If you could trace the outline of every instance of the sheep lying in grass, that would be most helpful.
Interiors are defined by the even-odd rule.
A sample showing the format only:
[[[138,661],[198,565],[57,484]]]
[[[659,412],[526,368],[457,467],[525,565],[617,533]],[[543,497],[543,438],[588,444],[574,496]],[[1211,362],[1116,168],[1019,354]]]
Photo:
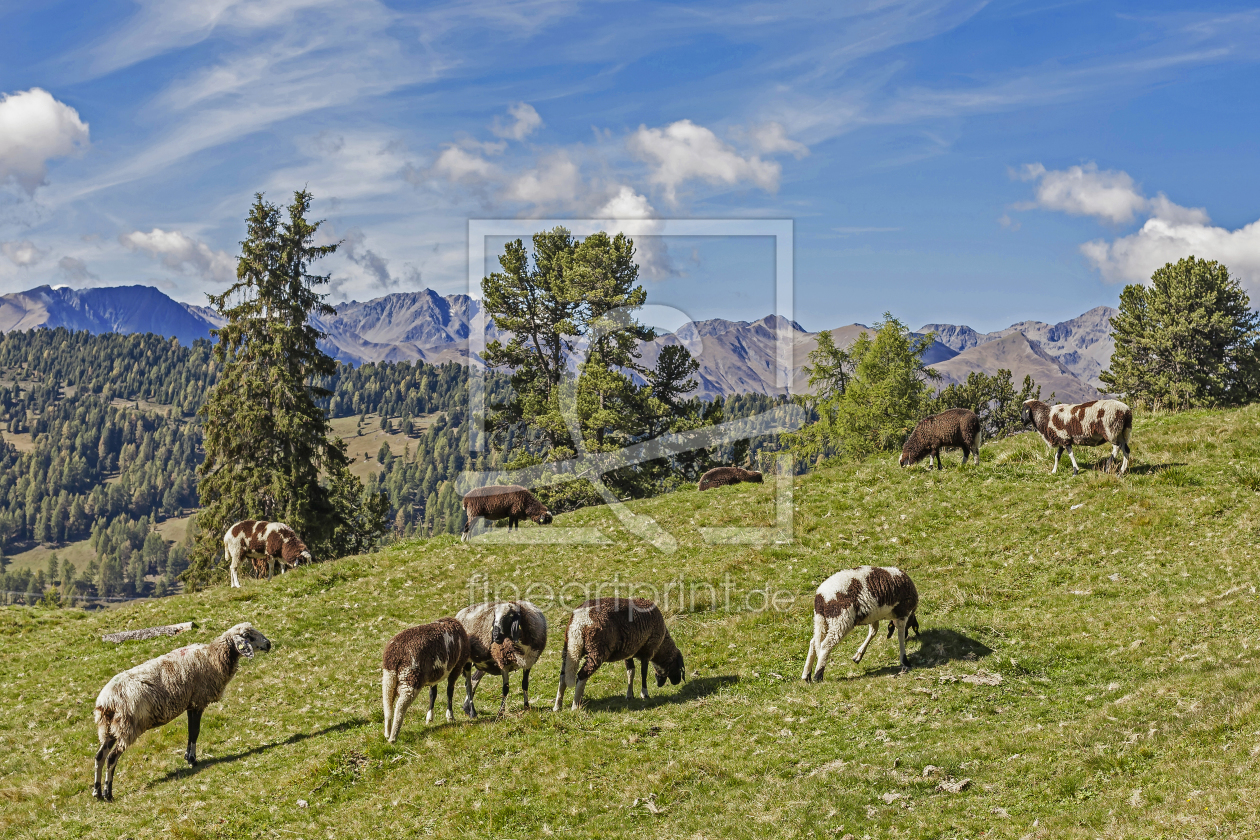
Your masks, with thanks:
[[[528,518],[542,525],[550,524],[554,519],[547,508],[525,487],[516,485],[478,487],[464,496],[462,503],[467,518],[460,538],[465,542],[470,536],[474,519],[483,518],[494,521],[508,518],[509,530],[517,527],[519,521]]]
[[[724,466],[711,469],[703,474],[698,484],[698,490],[702,491],[723,486],[745,482],[752,483],[763,483],[763,476],[761,472],[750,470],[735,466]]]
[[[566,687],[575,686],[572,711],[580,708],[586,682],[596,669],[605,662],[625,660],[627,672],[627,700],[633,699],[634,659],[640,659],[642,676],[641,698],[647,700],[647,665],[652,662],[658,687],[663,687],[667,679],[676,686],[684,679],[684,660],[667,629],[661,611],[652,601],[645,599],[602,598],[588,601],[575,609],[566,628],[559,685],[553,711],[560,711]]]
[[[461,674],[465,677],[467,696],[463,708],[469,718],[476,718],[471,680],[470,644],[468,635],[461,623],[454,618],[445,618],[405,630],[394,636],[386,645],[383,656],[382,692],[385,736],[391,744],[396,741],[405,714],[420,688],[429,687],[429,708],[425,723],[431,723],[437,696],[437,684],[445,679],[447,683],[447,722],[453,721],[453,697],[455,684]]]
[[[929,469],[934,458],[938,469],[942,468],[940,453],[942,449],[962,448],[962,463],[966,464],[969,455],[974,456],[974,463],[979,464],[978,456],[983,437],[980,421],[975,413],[967,409],[955,408],[925,418],[918,423],[905,443],[898,464],[903,467],[916,463],[926,456],[929,460]]]
[[[831,576],[818,587],[814,602],[814,630],[802,675],[804,681],[822,681],[831,650],[857,625],[868,625],[868,635],[853,658],[854,662],[860,662],[869,644],[878,631],[879,622],[888,619],[898,632],[902,673],[909,669],[905,646],[907,627],[919,632],[916,614],[918,599],[917,591],[908,574],[898,568],[863,566],[857,569],[842,571]]]
[[[247,622],[233,627],[209,644],[192,644],[146,662],[113,677],[98,694],[94,713],[100,746],[96,754],[93,796],[112,802],[112,784],[117,762],[122,753],[146,731],[164,725],[186,712],[188,720],[188,738],[185,759],[191,765],[196,765],[196,745],[202,713],[209,704],[219,701],[237,669],[241,656],[252,657],[255,649],[266,651],[271,647],[269,640]],[[102,788],[102,769],[107,763],[107,774]]]
[[[472,664],[476,670],[471,678],[473,694],[486,673],[502,677],[502,698],[500,714],[505,713],[511,672],[521,669],[524,709],[529,709],[529,679],[531,670],[544,650],[547,642],[547,622],[544,614],[530,602],[524,600],[512,602],[490,602],[464,608],[455,615],[467,632],[470,640]]]

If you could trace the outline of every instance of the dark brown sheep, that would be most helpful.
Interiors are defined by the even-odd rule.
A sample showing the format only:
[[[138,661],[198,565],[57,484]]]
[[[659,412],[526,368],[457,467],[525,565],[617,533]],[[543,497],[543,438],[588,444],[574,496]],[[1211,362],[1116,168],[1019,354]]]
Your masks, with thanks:
[[[554,519],[545,506],[527,488],[517,485],[477,487],[463,497],[462,505],[466,513],[466,520],[461,539],[465,541],[470,537],[473,520],[479,517],[494,521],[508,518],[509,529],[516,528],[519,521],[528,518],[542,525],[550,524]]]
[[[967,409],[955,408],[925,418],[918,423],[905,443],[898,464],[903,467],[916,463],[927,455],[930,469],[934,457],[937,469],[941,469],[940,449],[961,448],[963,452],[962,464],[966,463],[969,455],[974,455],[974,463],[978,464],[978,455],[983,435],[979,419],[975,413]]]
[[[454,618],[444,618],[437,621],[404,630],[390,640],[383,653],[382,693],[385,735],[390,744],[396,741],[405,714],[420,688],[429,687],[429,708],[425,723],[432,722],[438,683],[445,679],[447,683],[447,721],[453,721],[453,697],[455,685],[461,673],[465,678],[467,698],[462,708],[471,719],[476,717],[471,680],[471,645],[463,625]]]
[[[588,601],[573,611],[565,633],[561,671],[554,711],[560,711],[566,687],[575,686],[572,711],[580,708],[585,685],[590,676],[604,662],[625,660],[627,672],[627,701],[633,698],[634,660],[640,659],[642,675],[641,698],[647,700],[647,665],[652,662],[658,687],[662,687],[667,679],[676,686],[684,679],[684,660],[669,633],[659,608],[648,599],[601,598]]]
[[[698,489],[702,491],[722,486],[746,482],[753,483],[763,483],[763,476],[761,472],[734,466],[725,466],[712,469],[704,473],[698,484]]]
[[[1024,402],[1021,417],[1024,424],[1033,426],[1047,444],[1056,449],[1052,474],[1056,473],[1060,458],[1065,448],[1073,465],[1073,476],[1080,471],[1072,450],[1073,445],[1095,446],[1112,443],[1112,454],[1107,468],[1113,465],[1117,454],[1123,453],[1123,460],[1119,471],[1121,475],[1128,470],[1133,417],[1131,409],[1125,403],[1115,400],[1101,400],[1075,404],[1060,404],[1051,406],[1039,400],[1029,400]]]

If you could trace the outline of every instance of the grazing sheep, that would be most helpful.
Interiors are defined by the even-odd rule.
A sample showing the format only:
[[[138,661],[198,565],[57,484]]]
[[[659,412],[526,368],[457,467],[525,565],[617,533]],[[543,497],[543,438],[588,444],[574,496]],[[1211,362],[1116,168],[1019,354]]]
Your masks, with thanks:
[[[641,698],[647,700],[647,665],[652,662],[658,688],[664,686],[666,679],[676,686],[684,679],[684,660],[665,625],[664,618],[657,606],[648,599],[601,598],[588,601],[573,611],[566,629],[559,686],[553,711],[560,711],[567,685],[575,685],[572,710],[579,710],[587,680],[603,662],[626,660],[628,701],[633,698],[634,660],[640,659],[642,676]]]
[[[151,660],[114,676],[98,694],[94,712],[100,746],[96,754],[93,796],[112,802],[112,784],[117,762],[122,753],[146,731],[164,725],[186,712],[188,721],[188,738],[185,759],[191,765],[196,765],[196,746],[202,712],[211,703],[218,702],[237,670],[240,656],[252,657],[255,649],[266,651],[271,647],[269,640],[247,622],[233,627],[209,644],[192,644]],[[107,774],[102,789],[102,769],[107,763]]]
[[[1117,452],[1123,452],[1123,460],[1118,473],[1124,474],[1128,469],[1130,451],[1129,444],[1132,426],[1132,411],[1125,403],[1115,400],[1099,400],[1076,404],[1060,404],[1051,406],[1039,400],[1024,401],[1021,417],[1023,424],[1033,426],[1047,444],[1056,450],[1052,474],[1056,473],[1060,458],[1065,448],[1073,465],[1073,476],[1080,472],[1072,450],[1073,445],[1097,446],[1107,443],[1112,443],[1112,452],[1107,469],[1114,465]]]
[[[983,436],[980,421],[975,413],[967,409],[957,408],[921,419],[918,423],[904,445],[898,464],[903,467],[913,465],[927,455],[930,469],[934,457],[937,469],[942,469],[940,449],[962,448],[962,463],[966,464],[969,455],[974,455],[974,463],[978,464],[978,456]]]
[[[857,625],[868,625],[868,635],[853,658],[854,662],[860,662],[869,644],[878,631],[879,622],[888,618],[890,623],[898,632],[902,673],[909,669],[905,648],[907,628],[911,628],[919,635],[916,614],[918,599],[917,591],[908,574],[898,568],[863,566],[857,569],[842,571],[831,576],[818,587],[814,601],[814,629],[802,677],[806,681],[821,681],[831,650]]]
[[[750,470],[735,466],[724,466],[711,469],[703,474],[698,484],[698,490],[702,491],[722,486],[746,482],[753,483],[763,483],[763,476],[761,472]]]
[[[547,639],[547,624],[545,615],[529,601],[501,602],[495,601],[464,608],[455,617],[463,625],[469,636],[471,651],[470,659],[475,669],[471,685],[474,694],[484,674],[502,675],[502,698],[500,714],[505,713],[511,671],[523,671],[521,684],[525,709],[530,709],[528,692],[530,672],[545,648]]]
[[[507,518],[509,522],[508,529],[516,528],[519,520],[528,518],[542,525],[550,524],[554,519],[545,506],[527,488],[517,485],[489,486],[474,489],[464,496],[462,503],[467,516],[461,538],[465,542],[469,537],[474,519],[479,517],[494,521]]]
[[[278,564],[282,571],[296,567],[301,561],[312,562],[312,557],[306,546],[291,527],[283,523],[251,520],[243,520],[229,528],[224,537],[224,550],[230,564],[231,586],[239,588],[238,568],[244,559],[265,561],[268,581],[272,578],[274,567]]]
[[[468,634],[459,620],[447,617],[431,623],[407,629],[394,636],[386,645],[383,656],[382,692],[385,736],[391,744],[396,741],[405,713],[414,700],[418,689],[430,687],[429,706],[426,723],[431,723],[437,696],[437,684],[446,678],[448,706],[446,717],[448,722],[453,721],[453,695],[456,681],[462,673],[465,677],[467,696],[463,708],[469,718],[476,718],[471,680],[470,645]]]

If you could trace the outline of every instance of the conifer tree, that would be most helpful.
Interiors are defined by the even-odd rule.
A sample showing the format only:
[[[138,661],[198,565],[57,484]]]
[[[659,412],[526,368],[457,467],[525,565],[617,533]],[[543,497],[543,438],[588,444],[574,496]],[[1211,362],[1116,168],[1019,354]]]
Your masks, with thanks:
[[[249,518],[286,522],[298,532],[319,560],[364,548],[387,530],[380,498],[363,503],[361,482],[349,473],[344,444],[331,437],[326,415],[316,402],[331,395],[311,380],[336,373],[336,363],[317,346],[323,335],[311,322],[312,317],[336,314],[321,291],[330,276],[310,273],[311,262],[336,251],[338,244],[314,245],[315,235],[321,223],[306,220],[312,195],[296,191],[284,219],[280,209],[258,194],[247,219],[248,238],[242,243],[236,282],[220,294],[207,296],[227,323],[215,333],[214,360],[221,374],[202,409],[205,458],[198,471],[202,511],[197,515],[199,538],[183,579],[195,587],[208,581],[221,548],[224,531],[236,521]]]
[[[1111,320],[1115,347],[1109,368],[1098,377],[1111,390],[1152,407],[1173,409],[1245,402],[1260,396],[1260,315],[1252,310],[1248,295],[1224,264],[1191,256],[1154,271],[1150,285],[1127,285],[1120,296],[1120,312]]]

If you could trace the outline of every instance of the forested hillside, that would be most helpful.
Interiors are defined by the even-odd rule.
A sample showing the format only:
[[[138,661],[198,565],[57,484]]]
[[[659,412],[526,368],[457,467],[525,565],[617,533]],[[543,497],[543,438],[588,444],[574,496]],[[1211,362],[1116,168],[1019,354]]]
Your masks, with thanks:
[[[155,523],[189,513],[198,506],[195,471],[202,458],[198,410],[217,377],[208,342],[197,341],[190,347],[153,335],[99,335],[56,329],[0,334],[0,432],[8,435],[0,444],[0,557],[40,545],[55,546],[90,539],[94,558],[85,568],[7,570],[0,585],[8,600],[36,600],[49,586],[60,584],[59,597],[117,598],[169,591],[186,561],[184,548],[153,539]],[[388,492],[396,525],[405,534],[452,532],[462,527],[462,513],[451,480],[464,467],[467,448],[467,369],[454,363],[439,366],[404,362],[339,367],[337,375],[317,383],[333,393],[322,402],[331,417],[368,416],[415,439],[404,457],[380,456],[381,470],[369,478],[369,489]],[[496,400],[505,382],[491,377],[487,396]]]

